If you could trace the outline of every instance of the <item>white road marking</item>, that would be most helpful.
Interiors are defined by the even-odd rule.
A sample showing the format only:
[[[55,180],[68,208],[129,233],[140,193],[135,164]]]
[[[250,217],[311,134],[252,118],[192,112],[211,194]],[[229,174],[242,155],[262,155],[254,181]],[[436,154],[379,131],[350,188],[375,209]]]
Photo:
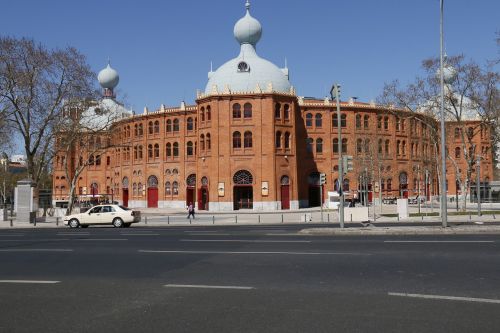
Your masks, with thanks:
[[[311,243],[311,241],[304,241],[300,240],[296,241],[291,241],[271,240],[243,240],[233,239],[225,240],[221,239],[217,240],[204,239],[200,240],[194,239],[182,239],[179,241],[186,242],[231,242],[252,243]]]
[[[18,239],[0,240],[0,242],[34,242],[32,241],[39,242],[44,242],[63,241],[67,241],[70,239],[59,238],[57,239]]]
[[[0,252],[71,252],[74,250],[72,249],[0,249]]]
[[[372,255],[367,253],[359,253],[337,252],[266,252],[248,251],[244,252],[236,251],[192,251],[170,250],[138,250],[138,252],[143,253],[153,253],[176,254],[219,254],[242,255],[246,254],[255,255],[344,255],[363,256],[367,256]]]
[[[0,280],[0,283],[26,284],[56,284],[62,282],[60,281],[47,281],[29,280]]]
[[[155,233],[122,233],[119,235],[126,236],[158,236],[161,234]]]
[[[71,235],[86,236],[90,235],[90,232],[60,232],[56,234],[58,235],[67,236],[67,235]]]
[[[210,233],[212,234],[208,234],[211,236],[229,236],[232,234],[224,233]],[[193,233],[189,233],[188,235],[193,236],[207,236],[207,234],[201,233],[203,234],[201,234],[197,232],[191,232]]]
[[[128,241],[128,239],[74,239],[74,241]]]
[[[20,237],[24,236],[24,234],[0,234],[0,237]]]
[[[194,233],[192,232],[201,233],[214,233],[218,231],[183,231],[186,233]]]
[[[250,290],[255,289],[254,287],[238,286],[225,286],[205,285],[191,285],[171,284],[166,284],[168,285],[164,285],[164,287],[171,288],[188,288],[209,289],[224,289],[243,290]]]
[[[427,240],[409,240],[407,241],[384,241],[384,243],[495,243],[495,241],[455,241]]]
[[[475,298],[465,297],[446,296],[440,295],[433,295],[417,294],[401,293],[397,293],[389,292],[388,295],[390,296],[409,297],[413,298],[434,299],[442,300],[463,301],[472,302],[489,303],[500,304],[500,300],[494,299]]]

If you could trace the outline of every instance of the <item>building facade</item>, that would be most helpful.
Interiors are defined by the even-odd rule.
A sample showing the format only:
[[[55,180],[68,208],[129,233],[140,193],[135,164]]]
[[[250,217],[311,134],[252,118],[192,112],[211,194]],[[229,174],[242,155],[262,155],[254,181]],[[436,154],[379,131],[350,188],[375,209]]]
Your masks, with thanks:
[[[342,116],[338,120],[334,101],[299,97],[290,83],[288,68],[280,68],[256,54],[256,46],[263,32],[260,23],[250,15],[250,6],[247,1],[245,16],[236,23],[234,33],[240,45],[240,54],[208,75],[209,79],[205,90],[197,95],[196,104],[170,108],[162,106],[155,111],[144,110],[143,114],[129,116],[114,124],[115,138],[110,148],[81,174],[77,191],[80,196],[105,197],[131,207],[185,208],[191,202],[196,203],[198,210],[225,211],[244,209],[263,210],[282,210],[319,206],[327,191],[333,191],[338,177],[338,130],[342,131],[341,154],[353,156],[354,170],[344,176],[344,192],[347,197],[359,198],[361,190],[367,193],[367,199],[424,196],[428,198],[439,193],[439,124],[434,118],[418,113],[350,100],[340,103]],[[486,182],[492,177],[493,169],[488,129],[484,127],[479,131],[480,122],[470,121],[465,124],[473,129],[472,140],[474,147],[481,147],[481,178]],[[67,183],[61,165],[55,161],[53,201],[67,201]],[[117,74],[104,70],[98,77],[105,91],[105,99],[114,100],[113,90],[118,82]],[[460,146],[459,137],[454,134],[457,124],[447,122],[449,150]],[[456,178],[465,176],[449,171],[447,192],[451,196],[458,192]],[[448,161],[448,170],[466,170],[466,160],[457,154],[453,160]],[[322,188],[319,182],[321,172],[327,175],[327,184]],[[80,157],[88,159],[85,151],[79,151]]]

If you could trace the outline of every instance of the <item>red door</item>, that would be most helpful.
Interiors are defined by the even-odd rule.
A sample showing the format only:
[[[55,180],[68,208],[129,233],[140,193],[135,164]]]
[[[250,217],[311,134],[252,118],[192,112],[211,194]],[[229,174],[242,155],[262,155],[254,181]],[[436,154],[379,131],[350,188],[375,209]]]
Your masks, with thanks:
[[[157,208],[158,206],[158,188],[148,188],[148,195],[147,199],[148,203],[148,208]]]
[[[290,209],[290,200],[289,185],[282,185],[281,188],[281,206],[283,210],[287,210]]]
[[[201,210],[208,210],[208,201],[209,203],[208,196],[208,189],[205,187],[203,187],[199,190],[198,195],[198,209]]]
[[[122,191],[122,195],[123,205],[124,207],[128,207],[128,203],[129,197],[128,189],[123,189]]]
[[[189,206],[190,203],[195,203],[194,200],[194,193],[195,189],[190,187],[189,186],[186,190],[186,206]]]

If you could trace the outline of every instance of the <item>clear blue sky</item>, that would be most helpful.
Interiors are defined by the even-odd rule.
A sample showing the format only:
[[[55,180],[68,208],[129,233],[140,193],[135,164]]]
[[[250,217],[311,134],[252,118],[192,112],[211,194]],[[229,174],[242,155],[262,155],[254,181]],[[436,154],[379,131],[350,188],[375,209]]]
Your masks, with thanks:
[[[168,106],[178,106],[182,100],[193,104],[197,89],[204,90],[211,60],[216,68],[239,53],[239,47],[233,37],[233,27],[236,21],[244,15],[244,0],[191,1],[129,0],[1,0],[0,34],[21,37],[30,37],[50,47],[74,46],[87,56],[89,64],[97,72],[105,66],[109,55],[113,67],[120,73],[119,95],[139,113],[146,104],[152,110],[162,103]],[[263,37],[258,46],[258,54],[283,68],[285,56],[288,60],[292,82],[300,96],[326,97],[332,82],[340,82],[343,86],[343,99],[356,95],[361,101],[368,101],[380,95],[384,83],[397,78],[404,82],[410,81],[420,73],[422,59],[439,55],[439,0],[346,0],[342,1],[328,0],[252,0],[252,14],[263,24]],[[500,0],[447,0],[445,4],[445,33],[447,53],[451,55],[462,53],[480,63],[498,56],[495,33],[500,30]]]

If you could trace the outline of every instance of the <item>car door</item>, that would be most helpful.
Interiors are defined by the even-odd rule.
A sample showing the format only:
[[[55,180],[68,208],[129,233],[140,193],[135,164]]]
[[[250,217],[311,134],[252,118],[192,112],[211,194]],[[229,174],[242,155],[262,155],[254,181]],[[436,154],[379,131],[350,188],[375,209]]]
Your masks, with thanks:
[[[108,224],[112,222],[116,215],[116,213],[115,209],[111,206],[103,206],[102,209],[101,217],[102,223]]]
[[[102,206],[97,206],[89,210],[89,212],[85,222],[83,223],[94,224],[98,224],[102,223],[102,216],[101,218],[102,212]]]

